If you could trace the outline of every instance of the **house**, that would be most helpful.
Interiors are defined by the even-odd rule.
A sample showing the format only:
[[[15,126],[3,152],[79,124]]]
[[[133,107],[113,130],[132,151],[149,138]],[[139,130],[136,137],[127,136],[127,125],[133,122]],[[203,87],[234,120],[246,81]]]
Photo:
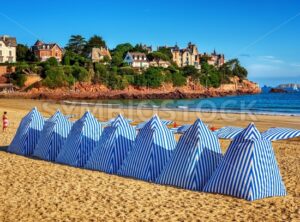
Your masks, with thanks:
[[[154,61],[150,61],[149,64],[151,67],[160,67],[167,68],[171,65],[169,61],[159,60],[152,60]]]
[[[149,63],[148,61],[145,53],[135,52],[127,52],[126,57],[125,55],[124,63],[126,63],[134,68],[145,69],[149,68]]]
[[[108,49],[109,48],[105,48],[101,47],[102,48],[92,48],[92,53],[91,51],[90,57],[92,60],[92,62],[100,62],[106,59],[104,58],[107,58],[109,60],[113,59],[112,58],[110,53]]]
[[[2,35],[4,36],[0,36],[0,63],[7,63],[5,62],[11,63],[15,63],[16,61],[16,52],[17,42],[15,37],[11,37],[7,35]]]
[[[217,54],[215,50],[214,51],[214,52],[210,54],[208,54],[204,53],[203,56],[207,58],[207,63],[216,67],[220,67],[221,66],[225,63],[225,58],[224,54]]]
[[[45,61],[52,57],[56,58],[57,60],[57,61],[61,62],[63,54],[63,50],[62,49],[58,44],[54,43],[45,43],[39,40],[38,39],[32,48],[33,51],[36,57],[41,61]]]
[[[163,46],[163,48],[168,48],[170,49],[172,54],[173,60],[178,66],[179,67],[191,66],[195,66],[198,70],[199,69],[201,68],[200,63],[200,58],[197,46],[196,45],[189,42],[187,47],[182,49],[179,48],[177,44],[173,47]],[[158,49],[161,48],[160,46]]]

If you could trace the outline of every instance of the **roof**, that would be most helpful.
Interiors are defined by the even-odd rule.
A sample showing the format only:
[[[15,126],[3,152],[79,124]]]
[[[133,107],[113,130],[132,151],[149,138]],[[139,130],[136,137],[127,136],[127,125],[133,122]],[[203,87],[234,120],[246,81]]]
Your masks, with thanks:
[[[53,48],[55,46],[56,46],[61,50],[62,50],[58,44],[56,43],[44,43],[43,41],[39,40],[37,40],[32,48],[34,50],[49,50]]]
[[[17,46],[17,42],[15,37],[12,37],[5,35],[1,36],[0,37],[0,41],[3,41],[4,42],[6,46],[16,47]]]
[[[141,52],[128,52],[128,54],[130,54],[133,60],[137,62],[141,61],[146,62],[144,61],[148,61],[147,58],[146,54]],[[140,58],[146,58],[146,60],[142,59]]]

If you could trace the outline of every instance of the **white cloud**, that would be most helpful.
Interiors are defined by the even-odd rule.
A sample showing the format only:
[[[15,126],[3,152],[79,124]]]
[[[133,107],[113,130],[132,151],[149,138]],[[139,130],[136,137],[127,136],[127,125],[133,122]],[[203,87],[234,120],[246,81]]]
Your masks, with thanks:
[[[296,67],[300,67],[300,63],[292,63],[291,66]]]
[[[270,55],[266,55],[268,56],[259,56],[258,59],[269,63],[276,63],[283,64],[284,62],[283,60],[279,59],[274,56]]]

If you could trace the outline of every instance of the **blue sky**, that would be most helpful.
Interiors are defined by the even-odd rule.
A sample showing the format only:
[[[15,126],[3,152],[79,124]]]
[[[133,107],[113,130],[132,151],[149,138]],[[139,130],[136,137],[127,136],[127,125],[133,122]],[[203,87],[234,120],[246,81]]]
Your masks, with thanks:
[[[227,59],[238,57],[249,72],[249,79],[257,82],[261,85],[274,85],[291,82],[300,83],[300,0],[263,0],[243,1],[233,0],[221,1],[217,0],[213,1],[192,0],[178,1],[157,0],[147,1],[136,0],[94,1],[90,0],[80,1],[64,1],[54,0],[50,1],[36,0],[18,1],[11,3],[0,4],[0,34],[8,34],[12,36],[16,36],[19,43],[31,45],[38,39],[48,42],[56,42],[64,46],[71,34],[81,34],[87,38],[94,34],[102,35],[111,49],[119,43],[130,42],[134,44],[142,42],[153,46],[162,45],[172,45],[176,43],[183,47],[190,41],[196,43],[200,52],[210,52],[214,49],[225,54]]]

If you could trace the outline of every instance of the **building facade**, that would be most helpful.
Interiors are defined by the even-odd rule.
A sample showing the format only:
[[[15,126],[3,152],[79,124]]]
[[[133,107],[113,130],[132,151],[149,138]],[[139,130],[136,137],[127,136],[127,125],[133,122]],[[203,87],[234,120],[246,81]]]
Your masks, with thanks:
[[[219,67],[223,65],[226,61],[225,62],[225,58],[224,54],[217,54],[215,50],[214,51],[214,52],[210,54],[203,54],[204,57],[208,58],[207,61],[207,63],[216,67]]]
[[[32,49],[36,57],[41,61],[45,61],[52,57],[53,57],[57,59],[57,61],[61,62],[62,61],[63,51],[58,44],[54,43],[45,43],[39,40],[33,45]]]
[[[91,51],[90,57],[92,60],[92,62],[100,62],[105,60],[106,57],[109,60],[113,59],[112,58],[110,53],[108,49],[109,48],[105,48],[101,47],[102,48],[92,48],[92,53]]]
[[[173,47],[163,46],[164,48],[168,48],[171,50],[173,62],[175,62],[176,63],[178,67],[193,66],[194,66],[198,69],[200,69],[201,68],[200,63],[200,57],[198,49],[196,45],[190,42],[186,48],[181,49],[176,45]],[[158,49],[161,48],[160,46]]]
[[[132,67],[134,68],[145,69],[149,68],[149,62],[145,53],[135,52],[127,52],[126,57],[125,55],[124,63],[126,63]]]
[[[17,42],[15,37],[11,37],[7,35],[2,35],[4,36],[0,36],[0,63],[7,63],[5,62],[11,63],[15,63],[16,61],[16,52]]]
[[[167,68],[171,65],[169,61],[159,60],[152,60],[154,61],[150,61],[149,64],[151,67],[160,67]]]

